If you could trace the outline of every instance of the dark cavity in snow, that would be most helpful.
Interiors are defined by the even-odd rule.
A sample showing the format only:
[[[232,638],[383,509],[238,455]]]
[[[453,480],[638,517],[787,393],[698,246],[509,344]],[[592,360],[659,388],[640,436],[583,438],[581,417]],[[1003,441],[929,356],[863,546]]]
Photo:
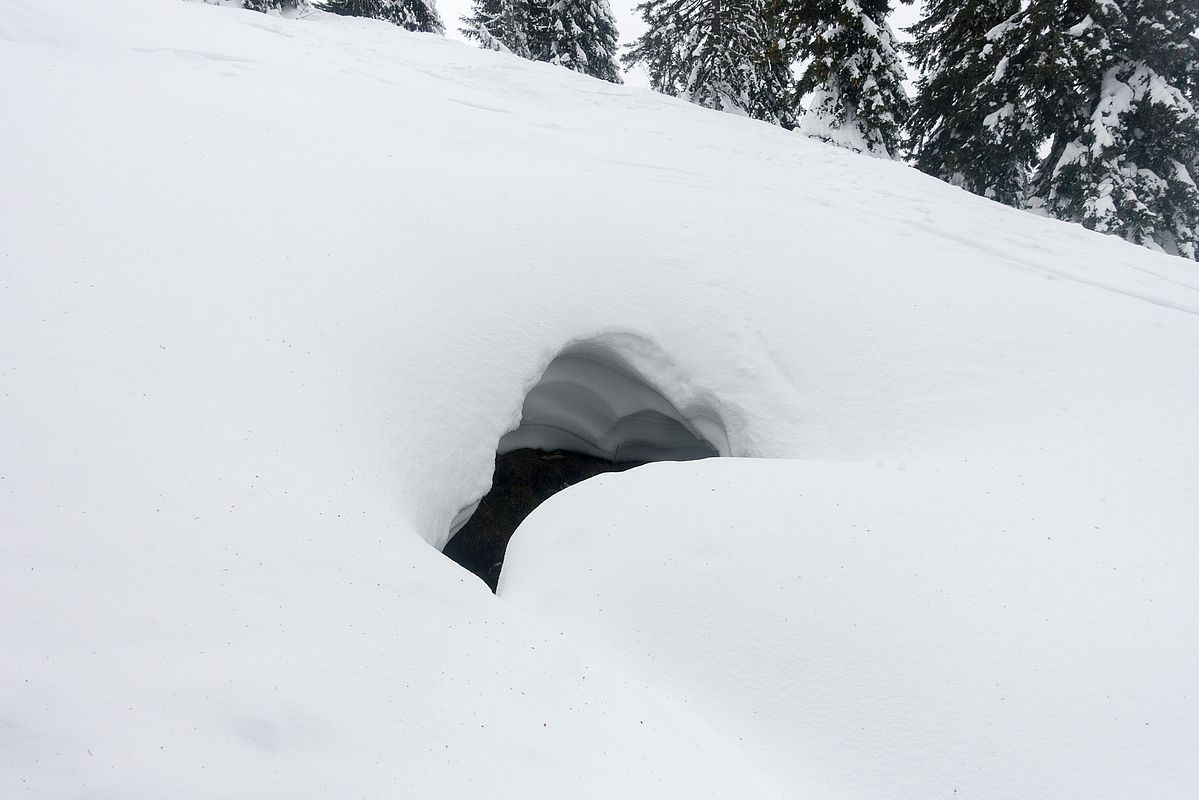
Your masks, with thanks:
[[[653,461],[686,461],[728,454],[727,438],[717,415],[707,408],[689,408],[685,415],[611,347],[598,341],[569,348],[555,358],[525,398],[520,425],[500,439],[491,490],[474,506],[464,509],[458,520],[466,518],[444,548],[444,554],[476,575],[495,592],[509,539],[524,519],[540,504],[561,490],[598,474],[623,471]]]

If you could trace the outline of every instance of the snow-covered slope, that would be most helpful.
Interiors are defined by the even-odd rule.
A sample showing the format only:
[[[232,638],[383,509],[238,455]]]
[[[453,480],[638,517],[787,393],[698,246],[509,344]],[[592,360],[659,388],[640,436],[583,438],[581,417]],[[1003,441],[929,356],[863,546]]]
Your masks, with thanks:
[[[1195,694],[1179,675],[1196,653],[1175,635],[1196,621],[1193,536],[1198,455],[1199,274],[1186,262],[988,203],[897,165],[857,156],[769,127],[378,23],[316,15],[297,22],[175,0],[0,0],[0,643],[0,796],[490,797],[784,796],[807,787],[841,798],[904,771],[900,762],[851,786],[800,775],[820,752],[855,758],[872,739],[831,736],[794,759],[758,751],[784,738],[804,694],[786,696],[760,739],[750,738],[721,681],[693,682],[686,635],[645,647],[608,655],[608,627],[592,625],[576,597],[608,591],[608,577],[569,586],[569,618],[544,614],[546,576],[513,571],[500,600],[436,552],[457,513],[486,490],[497,442],[518,423],[525,392],[562,348],[586,340],[632,366],[670,403],[718,417],[730,454],[882,464],[881,493],[987,472],[1004,488],[1039,475],[1038,524],[1022,531],[981,591],[1022,581],[1022,565],[1044,557],[1027,538],[1075,515],[1110,531],[1094,550],[1073,531],[1068,552],[1084,559],[1082,597],[1105,591],[1094,572],[1107,550],[1124,558],[1143,540],[1151,556],[1129,567],[1170,619],[1132,638],[1163,678],[1151,688],[1131,684],[1152,670],[1102,668],[1128,713],[1169,700],[1194,712]],[[948,758],[1024,734],[1037,716],[994,733],[968,713],[939,735],[929,714],[914,745]],[[986,555],[999,519],[963,477],[955,529]],[[821,465],[727,463],[712,478],[794,487]],[[1184,797],[1194,784],[1194,762],[1153,733],[1163,775],[1155,797]],[[702,488],[684,467],[659,467],[615,484],[678,496]],[[1087,797],[1117,797],[1151,762],[1106,751],[1094,757],[1114,777]],[[941,677],[926,647],[939,622],[922,620],[901,659],[933,662],[900,689]],[[644,608],[659,607],[680,588],[671,578],[631,584]],[[1062,609],[1045,609],[1045,636],[1071,641],[1087,634]],[[944,627],[996,626],[993,592]],[[895,563],[911,563],[929,543],[892,528]],[[1067,702],[1057,730],[1105,728]],[[1199,742],[1165,713],[1151,715],[1179,747]],[[1024,788],[1060,798],[1052,763]],[[1012,785],[984,771],[976,796],[1002,797]],[[1114,630],[1135,628],[1150,600],[1138,596]],[[830,643],[829,629],[796,630],[813,652]],[[1039,576],[1031,607],[1061,600]],[[532,564],[547,562],[536,537],[521,546]],[[759,668],[805,663],[782,649]],[[963,579],[944,569],[947,597],[961,596]],[[738,608],[764,599],[738,580]],[[928,696],[969,704],[959,685]],[[909,515],[936,499],[913,491]],[[1075,472],[1105,491],[1076,491]],[[779,513],[808,513],[783,494]],[[657,688],[674,674],[678,693]]]
[[[1193,506],[1162,495],[1143,471],[1078,468],[1072,473],[916,466],[905,470],[844,462],[711,460],[686,464],[654,464],[626,474],[601,476],[552,498],[528,519],[510,545],[499,590],[504,600],[534,611],[584,639],[583,651],[595,660],[616,660],[662,695],[679,700],[738,738],[765,772],[780,775],[798,797],[898,800],[935,797],[1012,798],[1187,798],[1199,784],[1196,671],[1199,660],[1199,547]]]

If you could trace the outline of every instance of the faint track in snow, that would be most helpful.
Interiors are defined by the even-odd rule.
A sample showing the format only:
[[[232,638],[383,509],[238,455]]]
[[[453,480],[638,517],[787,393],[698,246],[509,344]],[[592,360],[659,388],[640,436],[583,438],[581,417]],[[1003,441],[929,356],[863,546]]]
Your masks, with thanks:
[[[1043,265],[1038,265],[1016,258],[1001,249],[988,246],[977,240],[948,232],[942,228],[923,223],[918,225],[932,235],[960,244],[1026,270],[1066,280],[1119,294],[1176,311],[1199,316],[1199,308],[1189,306],[1105,281],[1088,277]],[[1196,288],[1161,276],[1139,267],[1138,271],[1174,285],[1199,293]]]
[[[165,54],[223,62],[251,64],[258,64],[262,62],[256,60],[214,52],[167,47],[155,48],[133,47],[132,52],[144,54]]]

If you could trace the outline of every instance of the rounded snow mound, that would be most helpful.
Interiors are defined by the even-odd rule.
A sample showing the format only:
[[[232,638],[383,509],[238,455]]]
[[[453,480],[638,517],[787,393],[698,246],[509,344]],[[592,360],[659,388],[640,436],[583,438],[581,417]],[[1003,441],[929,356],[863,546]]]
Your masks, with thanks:
[[[1191,797],[1199,780],[1194,721],[1199,715],[1199,696],[1189,691],[1199,654],[1193,566],[1199,556],[1191,511],[1165,501],[1153,480],[1102,468],[1008,474],[980,469],[953,471],[825,462],[715,459],[653,465],[591,479],[557,495],[537,509],[512,537],[498,592],[507,605],[539,615],[578,638],[585,660],[614,661],[654,692],[679,701],[746,746],[762,770],[799,797],[893,800],[956,796],[980,798],[1086,797],[1095,800]]]

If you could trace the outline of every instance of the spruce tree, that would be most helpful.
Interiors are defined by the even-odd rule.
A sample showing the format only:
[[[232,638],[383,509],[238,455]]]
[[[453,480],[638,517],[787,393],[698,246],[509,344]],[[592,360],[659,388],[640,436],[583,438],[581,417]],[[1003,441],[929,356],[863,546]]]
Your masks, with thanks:
[[[617,62],[618,36],[615,20],[607,0],[554,0],[549,9],[549,50],[546,61],[614,83],[623,83]]]
[[[622,59],[626,67],[644,64],[648,71],[652,87],[659,92],[685,98],[701,106],[750,116],[774,122],[786,123],[788,118],[779,100],[786,90],[785,64],[770,55],[772,28],[763,0],[646,0],[636,7],[648,27],[647,32],[632,44]]]
[[[932,0],[925,7],[920,21],[907,29],[914,39],[904,47],[922,76],[917,82],[906,147],[916,168],[975,193],[1014,206],[1023,201],[1029,169],[1036,155],[1037,137],[1030,128],[1019,90],[1010,81],[1007,56],[993,41],[994,33],[1020,12],[1020,0]]]
[[[796,53],[788,36],[785,13],[789,0],[765,0],[763,10],[763,48],[756,61],[760,75],[751,103],[751,115],[759,119],[774,122],[788,129],[794,129],[801,109],[796,101],[793,67]]]
[[[445,28],[437,11],[434,0],[324,0],[322,7],[326,10],[340,15],[372,18],[386,21],[402,27],[410,31],[432,33],[444,35]]]
[[[511,53],[520,57],[532,59],[533,55],[526,32],[530,29],[533,15],[529,0],[475,0],[474,13],[463,19],[464,27],[460,30],[466,38],[478,41],[481,47]]]
[[[1191,55],[1180,54],[1180,58],[1186,58],[1188,62],[1187,75],[1184,84],[1187,97],[1194,107],[1199,107],[1199,34],[1192,34],[1186,38],[1191,51]]]
[[[551,63],[615,83],[623,82],[616,61],[618,36],[614,17],[607,0],[475,0],[473,13],[463,19],[462,33],[485,48],[499,50],[533,60]]]
[[[1032,191],[1037,194],[1046,179],[1045,166],[1057,160],[1073,134],[1082,128],[1097,99],[1099,81],[1110,45],[1108,29],[1114,7],[1110,0],[1030,0],[1023,11],[1001,26],[991,39],[1004,58],[1002,85],[1009,100],[1027,115],[1027,124],[1039,142],[1050,142],[1051,152],[1034,174]]]
[[[1056,216],[1145,245],[1192,258],[1199,258],[1199,120],[1189,96],[1197,61],[1187,33],[1199,25],[1199,8],[1190,0],[1033,0],[1023,18],[1004,34],[1017,80],[1024,88],[1034,127],[1049,142],[1048,154],[1033,177],[1030,204]]]
[[[242,7],[246,9],[265,13],[278,12],[299,12],[309,8],[309,0],[243,0]]]
[[[910,109],[910,101],[903,86],[906,75],[887,18],[891,11],[891,0],[786,0],[779,13],[792,50],[803,65],[796,87],[796,98],[811,95],[810,108],[800,121],[799,129],[811,136],[854,149],[889,157],[896,154]]]

